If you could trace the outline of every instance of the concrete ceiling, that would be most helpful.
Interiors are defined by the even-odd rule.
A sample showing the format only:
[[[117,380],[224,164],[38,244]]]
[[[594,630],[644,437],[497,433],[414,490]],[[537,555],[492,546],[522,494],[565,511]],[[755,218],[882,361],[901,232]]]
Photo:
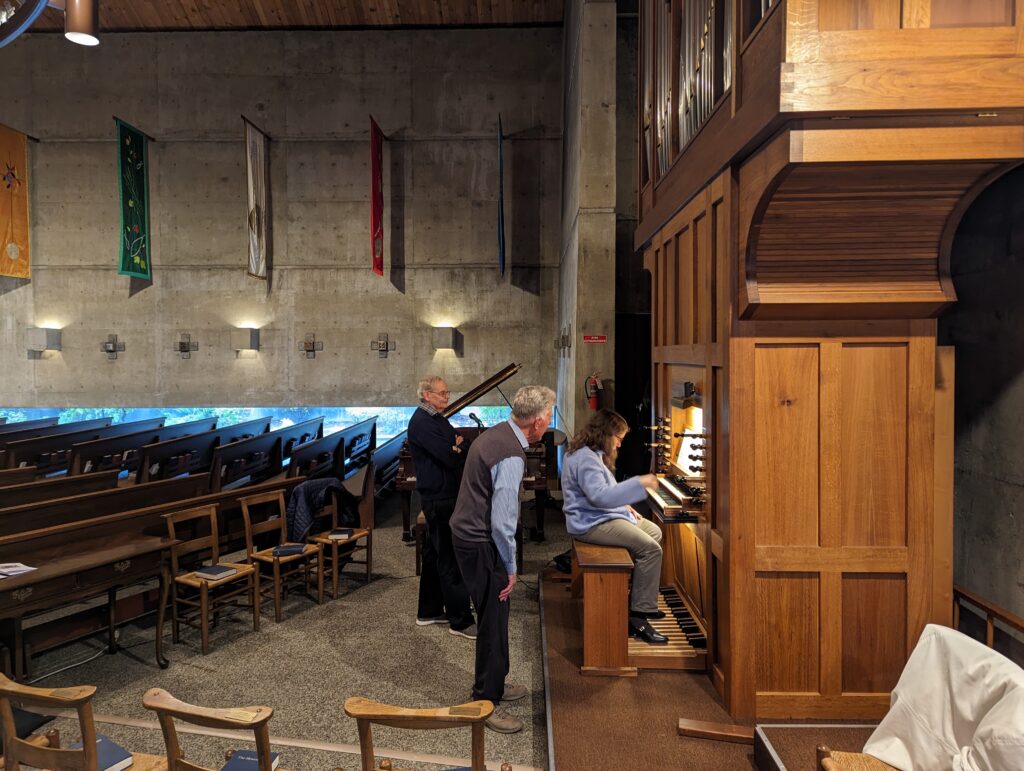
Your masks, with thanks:
[[[319,29],[354,27],[510,25],[562,23],[564,0],[98,0],[100,4],[100,32],[161,30],[310,28]],[[48,8],[32,27],[32,31],[63,30],[63,13]]]

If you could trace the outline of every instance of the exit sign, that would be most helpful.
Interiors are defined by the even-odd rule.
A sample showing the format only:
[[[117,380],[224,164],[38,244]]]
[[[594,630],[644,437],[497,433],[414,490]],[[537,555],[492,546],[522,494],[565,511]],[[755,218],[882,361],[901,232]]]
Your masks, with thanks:
[[[607,343],[607,335],[584,335],[583,340],[584,344],[600,344]]]

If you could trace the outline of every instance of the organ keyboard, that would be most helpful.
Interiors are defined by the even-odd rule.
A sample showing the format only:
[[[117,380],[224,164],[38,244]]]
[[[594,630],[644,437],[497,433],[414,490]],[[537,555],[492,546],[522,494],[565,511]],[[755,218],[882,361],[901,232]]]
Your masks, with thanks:
[[[655,490],[647,490],[648,502],[652,509],[664,523],[697,523],[703,519],[703,490],[691,486],[679,477],[658,476],[659,487]]]

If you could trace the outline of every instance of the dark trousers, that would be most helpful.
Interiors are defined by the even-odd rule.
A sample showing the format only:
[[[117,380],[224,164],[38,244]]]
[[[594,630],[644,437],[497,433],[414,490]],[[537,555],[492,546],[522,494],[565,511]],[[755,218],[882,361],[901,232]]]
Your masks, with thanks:
[[[498,595],[508,584],[507,571],[493,542],[470,542],[454,537],[453,541],[457,559],[477,612],[478,635],[476,640],[475,663],[475,681],[471,698],[489,700],[497,704],[504,693],[504,683],[509,670],[509,640],[508,631],[510,600],[500,601]]]
[[[423,501],[423,509],[427,524],[427,536],[423,544],[418,609],[418,618],[430,618],[447,615],[451,628],[459,630],[465,629],[474,623],[468,591],[461,574],[453,548],[450,520],[455,504],[455,499]]]

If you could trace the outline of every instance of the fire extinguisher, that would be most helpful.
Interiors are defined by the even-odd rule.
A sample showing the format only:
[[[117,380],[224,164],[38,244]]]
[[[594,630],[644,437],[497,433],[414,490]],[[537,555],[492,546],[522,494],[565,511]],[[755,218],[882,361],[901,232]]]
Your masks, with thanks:
[[[589,408],[594,411],[598,410],[600,405],[599,391],[603,390],[603,385],[598,373],[594,372],[585,380],[585,393],[588,403]]]

